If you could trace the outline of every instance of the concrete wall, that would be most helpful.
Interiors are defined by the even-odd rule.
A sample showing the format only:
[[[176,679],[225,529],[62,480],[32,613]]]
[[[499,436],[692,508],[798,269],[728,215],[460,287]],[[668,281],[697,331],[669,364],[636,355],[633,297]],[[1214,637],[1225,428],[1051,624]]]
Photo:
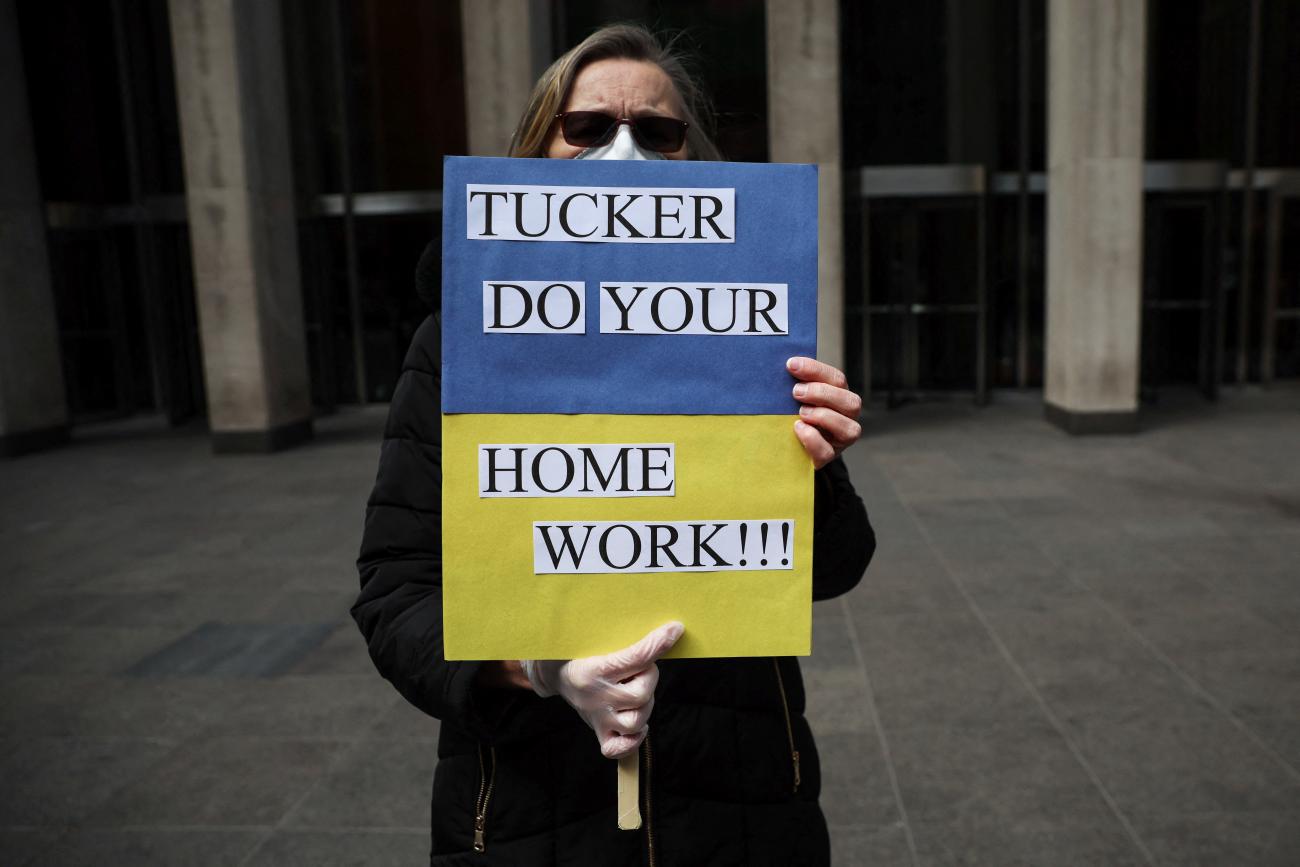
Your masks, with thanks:
[[[820,359],[843,369],[844,363],[844,289],[840,80],[838,3],[834,0],[808,0],[802,3],[767,0],[767,62],[770,159],[774,162],[817,163],[819,170],[818,354]]]
[[[1142,178],[1146,33],[1144,0],[1050,0],[1048,62],[1048,169],[1046,359],[1045,399],[1049,418],[1072,432],[1130,430],[1135,426],[1138,401],[1142,266]]]
[[[209,413],[216,451],[271,450],[304,439],[311,433],[310,383],[306,354],[279,4],[254,0],[172,0],[169,5],[187,190],[187,201]]]
[[[461,0],[461,8],[468,151],[473,156],[506,156],[511,137],[537,78],[549,62],[549,3],[536,0]]]
[[[50,276],[43,199],[37,180],[37,168],[22,55],[13,0],[0,0],[0,455],[13,455],[66,440],[68,419],[56,313]]]

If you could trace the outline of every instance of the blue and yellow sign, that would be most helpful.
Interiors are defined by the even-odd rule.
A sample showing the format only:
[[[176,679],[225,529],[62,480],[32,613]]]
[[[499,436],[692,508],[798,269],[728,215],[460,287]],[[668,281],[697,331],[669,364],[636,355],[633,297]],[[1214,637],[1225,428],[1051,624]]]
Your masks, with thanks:
[[[792,432],[797,410],[784,364],[790,356],[816,354],[816,169],[810,166],[718,163],[515,160],[449,157],[444,169],[442,414],[444,651],[449,659],[572,658],[623,648],[666,620],[681,620],[687,631],[670,656],[802,655],[810,651],[813,468]]]

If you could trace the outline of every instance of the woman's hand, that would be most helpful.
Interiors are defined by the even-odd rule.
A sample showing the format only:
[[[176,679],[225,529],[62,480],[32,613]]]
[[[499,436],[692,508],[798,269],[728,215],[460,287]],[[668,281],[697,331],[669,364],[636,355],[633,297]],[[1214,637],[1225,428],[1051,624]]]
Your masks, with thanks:
[[[672,621],[652,631],[635,644],[613,653],[572,660],[521,660],[522,671],[536,693],[543,697],[560,695],[595,732],[602,754],[607,758],[616,759],[633,753],[645,738],[659,675],[656,661],[679,640],[685,629],[680,622]]]
[[[845,375],[837,368],[808,357],[792,357],[787,362],[787,369],[799,382],[793,386],[793,396],[801,403],[800,418],[795,424],[795,433],[816,468],[820,469],[858,440],[861,434],[861,427],[858,421],[862,406],[861,396],[848,389]]]

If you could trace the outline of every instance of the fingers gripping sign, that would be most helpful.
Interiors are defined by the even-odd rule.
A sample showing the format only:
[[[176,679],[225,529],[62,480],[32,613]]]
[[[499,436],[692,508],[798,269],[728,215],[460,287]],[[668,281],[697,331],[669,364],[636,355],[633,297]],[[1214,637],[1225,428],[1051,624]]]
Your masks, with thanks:
[[[658,679],[657,660],[670,650],[684,632],[683,624],[674,621],[655,629],[633,645],[609,654],[570,660],[522,660],[521,664],[535,692],[544,697],[559,695],[574,708],[595,733],[602,753],[607,758],[615,759],[632,754],[646,737]]]
[[[787,361],[787,369],[798,381],[793,387],[793,396],[801,403],[799,420],[795,424],[795,434],[818,470],[858,440],[861,434],[859,419],[862,407],[861,397],[847,387],[846,377],[839,369],[811,358],[796,356]]]

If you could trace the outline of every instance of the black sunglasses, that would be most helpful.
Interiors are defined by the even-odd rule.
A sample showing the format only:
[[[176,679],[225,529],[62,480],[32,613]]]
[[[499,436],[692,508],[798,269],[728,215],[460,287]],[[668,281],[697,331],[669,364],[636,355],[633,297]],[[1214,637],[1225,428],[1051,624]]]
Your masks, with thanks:
[[[658,153],[671,153],[680,150],[684,144],[689,123],[674,118],[662,116],[645,116],[634,118],[619,118],[600,111],[569,111],[555,115],[560,121],[563,138],[570,146],[587,148],[602,144],[619,124],[626,123],[631,127],[633,136],[642,147]]]

